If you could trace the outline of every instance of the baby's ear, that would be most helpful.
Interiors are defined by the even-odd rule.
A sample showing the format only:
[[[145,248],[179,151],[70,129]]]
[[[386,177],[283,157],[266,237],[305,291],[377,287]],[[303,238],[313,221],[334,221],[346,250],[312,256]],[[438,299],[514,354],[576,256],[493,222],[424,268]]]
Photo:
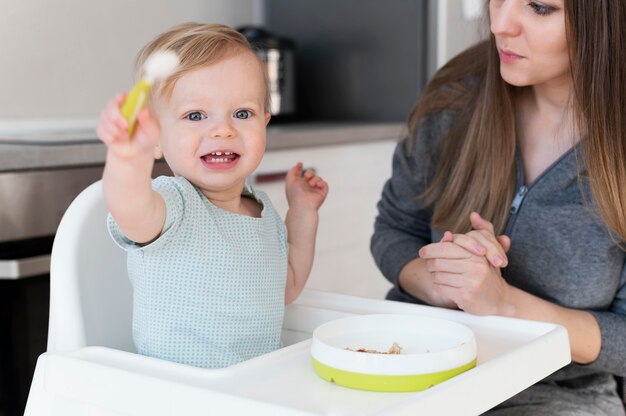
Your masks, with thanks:
[[[163,153],[159,144],[157,144],[154,148],[153,155],[156,160],[162,159],[163,157]]]
[[[269,122],[271,118],[271,113],[267,112],[265,114],[265,121],[266,127]]]

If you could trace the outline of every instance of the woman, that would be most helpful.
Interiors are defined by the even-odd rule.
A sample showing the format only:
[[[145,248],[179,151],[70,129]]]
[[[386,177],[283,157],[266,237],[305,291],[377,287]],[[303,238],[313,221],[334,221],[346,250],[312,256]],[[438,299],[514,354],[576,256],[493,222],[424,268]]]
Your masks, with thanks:
[[[490,39],[460,54],[440,70],[431,81],[409,119],[409,138],[399,145],[394,156],[392,177],[384,186],[370,248],[379,267],[394,286],[388,295],[389,299],[458,308],[477,315],[498,315],[553,322],[568,328],[573,363],[491,411],[497,415],[624,415],[624,408],[617,390],[614,375],[626,377],[626,78],[623,67],[626,62],[626,2],[609,0],[490,0],[489,5]]]

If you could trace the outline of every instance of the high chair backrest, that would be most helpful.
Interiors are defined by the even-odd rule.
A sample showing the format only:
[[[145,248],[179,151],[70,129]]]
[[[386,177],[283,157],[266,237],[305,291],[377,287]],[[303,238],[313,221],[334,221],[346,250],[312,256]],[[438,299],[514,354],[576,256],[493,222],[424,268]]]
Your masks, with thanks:
[[[51,255],[50,316],[48,338],[48,352],[68,352],[87,346],[104,346],[129,351],[135,351],[132,340],[131,326],[132,316],[132,289],[126,272],[126,253],[114,243],[108,233],[106,225],[107,212],[102,193],[102,184],[100,180],[81,192],[71,204],[65,213],[58,228],[54,241]]]

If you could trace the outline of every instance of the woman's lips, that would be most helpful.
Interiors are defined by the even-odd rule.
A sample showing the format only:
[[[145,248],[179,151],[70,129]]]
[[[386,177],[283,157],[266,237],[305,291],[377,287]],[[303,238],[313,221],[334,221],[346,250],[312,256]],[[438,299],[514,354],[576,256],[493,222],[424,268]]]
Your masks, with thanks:
[[[524,57],[515,53],[511,51],[500,49],[499,52],[499,57],[501,62],[506,63],[512,63],[522,59],[524,59]]]

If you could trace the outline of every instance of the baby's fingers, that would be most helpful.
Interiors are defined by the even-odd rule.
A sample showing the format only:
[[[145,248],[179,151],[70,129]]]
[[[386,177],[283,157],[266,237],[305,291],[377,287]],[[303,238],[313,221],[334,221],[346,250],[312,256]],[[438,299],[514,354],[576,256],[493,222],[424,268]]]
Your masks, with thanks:
[[[160,128],[158,123],[154,117],[153,117],[149,107],[145,107],[139,112],[137,119],[137,127],[134,134],[134,139],[140,147],[147,149],[153,149],[158,144],[158,140],[160,136]]]
[[[303,173],[303,177],[306,181],[310,181],[316,177],[316,172],[313,168],[309,168]]]
[[[298,162],[289,170],[286,177],[287,181],[292,181],[302,176],[302,172],[303,166],[302,162]]]
[[[124,100],[124,94],[117,94],[113,99],[109,101],[103,111],[101,112],[100,117],[96,131],[98,136],[104,143],[109,144],[119,140],[128,140],[128,135],[127,130],[128,126],[127,122],[121,114],[119,107]]]
[[[329,188],[327,182],[320,178],[321,177],[316,177],[317,179],[313,185],[310,185],[318,189],[322,192],[322,194],[326,195],[328,194],[328,190]]]
[[[304,179],[310,186],[315,187],[317,183],[321,182],[322,180],[321,176],[316,175],[316,173],[314,169],[308,169],[304,172],[303,177]]]
[[[108,116],[117,127],[121,130],[128,130],[128,122],[122,114],[120,109],[125,100],[125,94],[119,93],[110,101],[105,110]]]
[[[96,131],[97,137],[104,143],[108,146],[113,144],[119,142],[127,141],[129,138],[127,130],[124,128],[120,129],[120,127],[112,121],[108,119],[102,119],[98,124]]]

